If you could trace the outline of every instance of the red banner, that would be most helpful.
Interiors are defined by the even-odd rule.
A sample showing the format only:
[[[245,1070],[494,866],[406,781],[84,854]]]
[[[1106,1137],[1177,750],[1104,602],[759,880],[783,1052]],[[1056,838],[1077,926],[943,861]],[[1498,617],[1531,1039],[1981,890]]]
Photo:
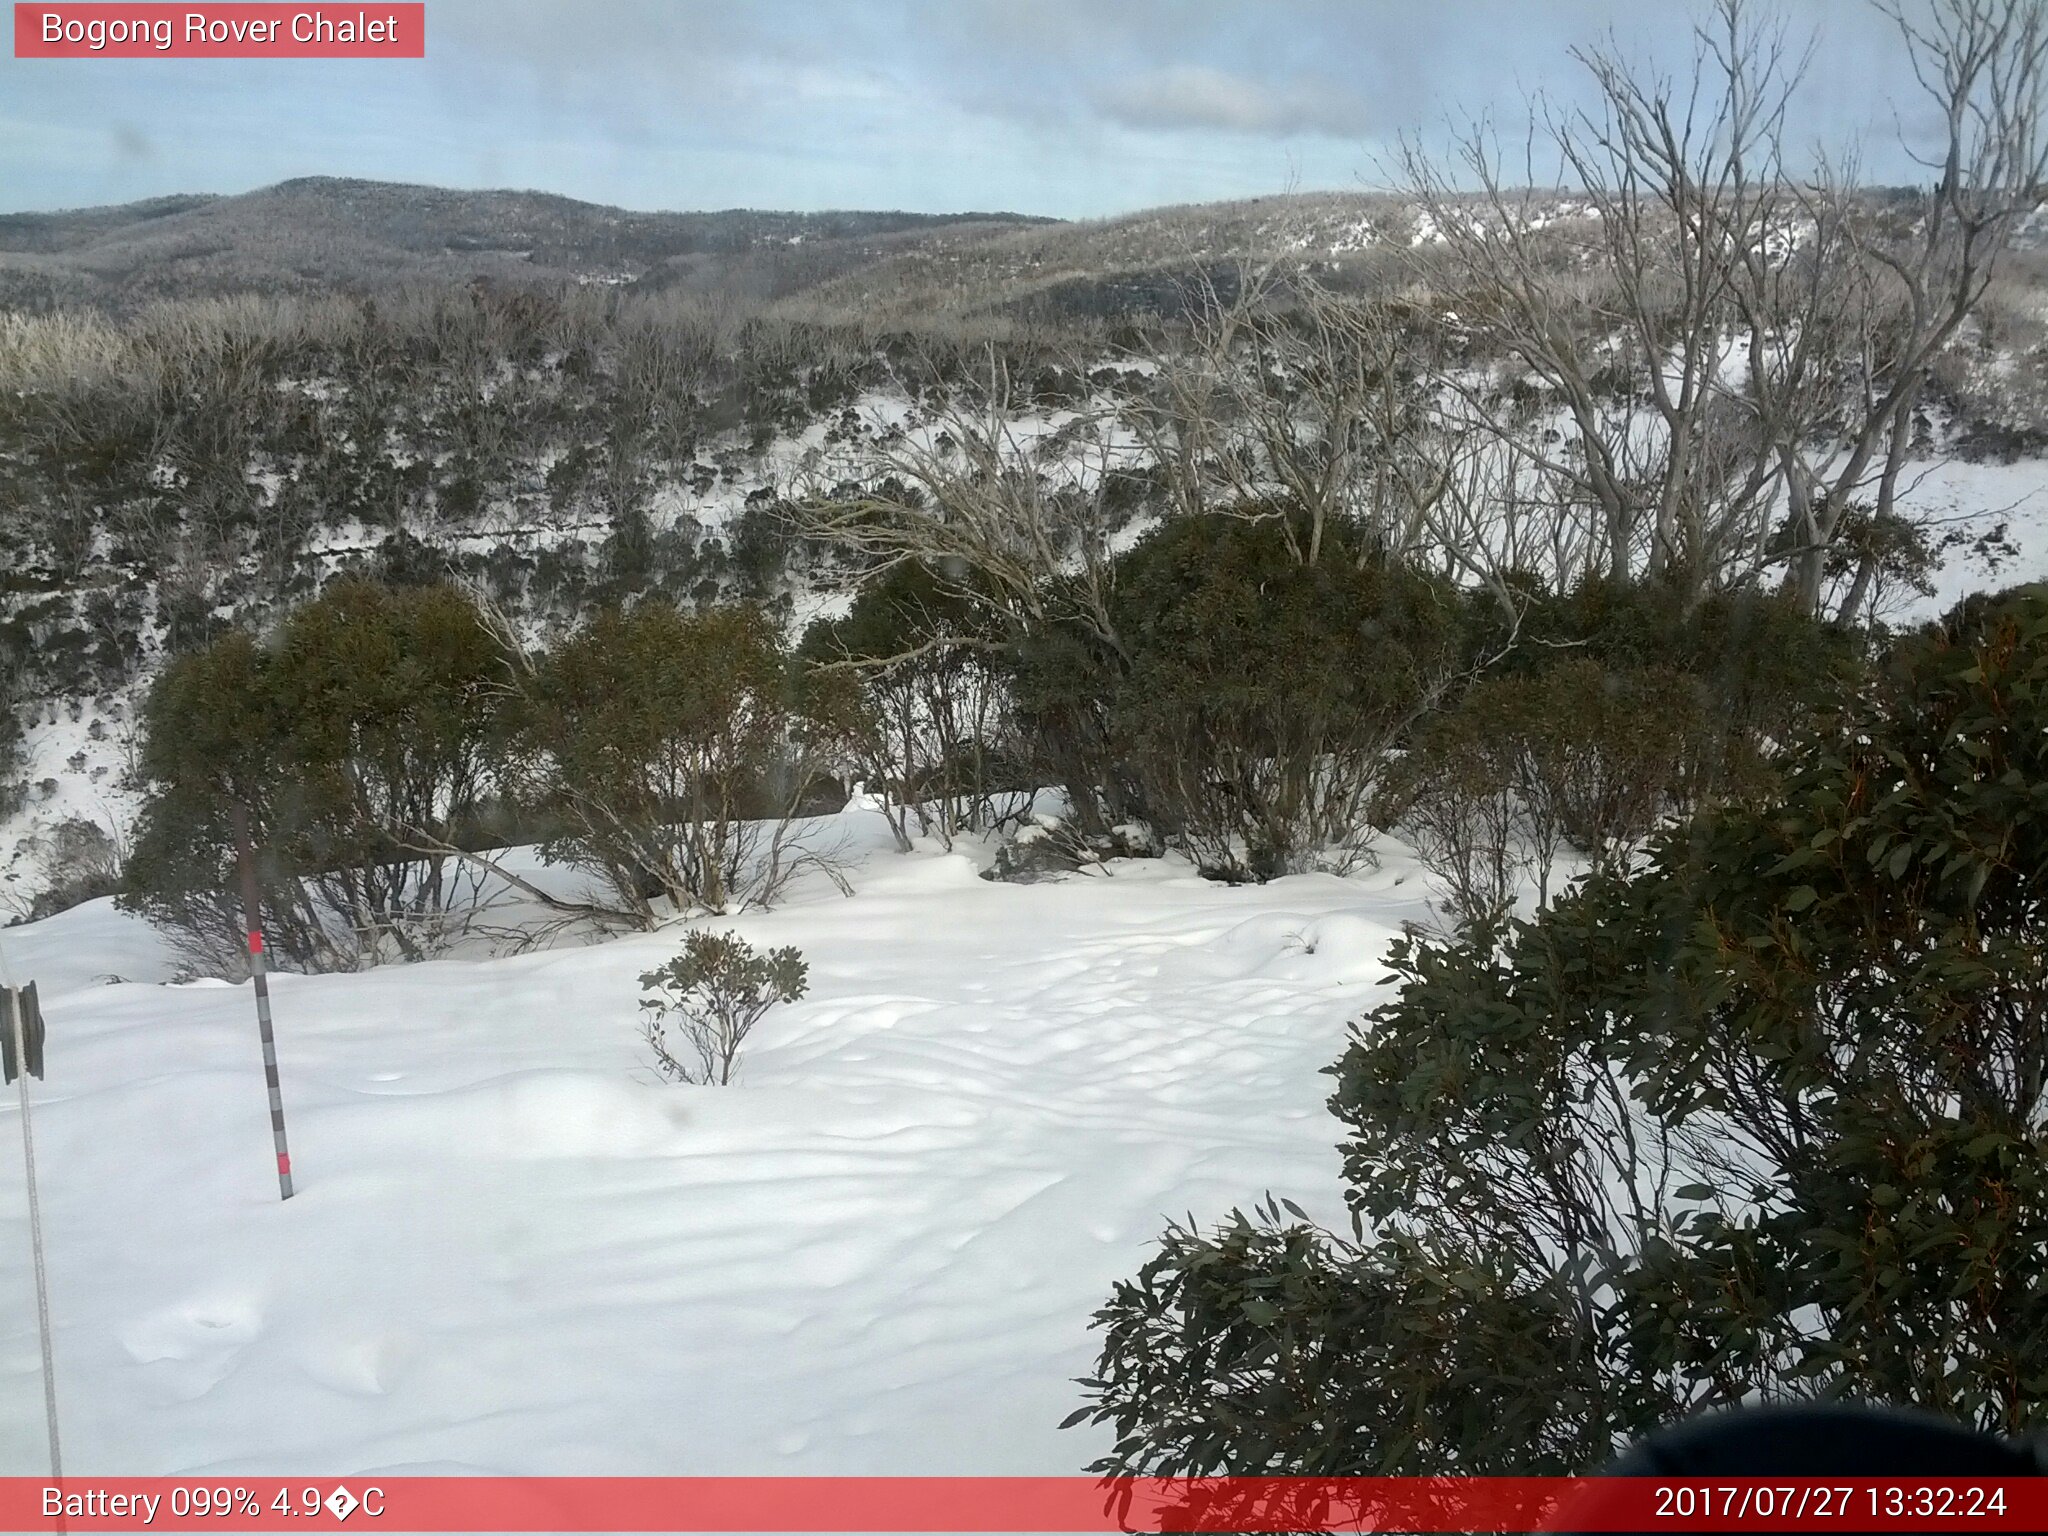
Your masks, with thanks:
[[[425,3],[378,3],[365,4],[225,4],[15,3],[14,40],[16,58],[423,58],[425,53]]]
[[[2048,1479],[1941,1479],[1133,1478],[497,1478],[365,1477],[313,1479],[66,1478],[62,1482],[0,1478],[0,1531],[131,1531],[612,1532],[1349,1532],[1370,1529],[1416,1532],[1651,1531],[2048,1531]]]

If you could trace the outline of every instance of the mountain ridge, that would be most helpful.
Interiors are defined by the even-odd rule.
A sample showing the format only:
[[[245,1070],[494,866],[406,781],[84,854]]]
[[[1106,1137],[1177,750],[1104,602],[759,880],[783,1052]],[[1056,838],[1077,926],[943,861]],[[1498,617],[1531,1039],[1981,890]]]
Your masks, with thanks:
[[[218,296],[234,292],[373,291],[405,282],[494,278],[618,283],[638,280],[679,259],[710,257],[719,268],[713,287],[733,278],[768,299],[887,255],[887,242],[954,227],[1016,231],[1056,221],[1002,212],[931,214],[880,210],[639,212],[541,191],[457,189],[316,175],[235,194],[183,194],[99,207],[0,214],[0,306],[37,309],[80,305],[120,308],[161,298]],[[794,270],[764,284],[744,269],[765,264]],[[749,261],[767,251],[800,252],[802,261]]]

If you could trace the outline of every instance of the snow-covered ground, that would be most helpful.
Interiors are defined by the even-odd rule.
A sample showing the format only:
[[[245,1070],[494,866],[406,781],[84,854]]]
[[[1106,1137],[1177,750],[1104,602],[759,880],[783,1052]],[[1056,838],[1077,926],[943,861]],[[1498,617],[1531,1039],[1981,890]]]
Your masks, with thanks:
[[[1074,1473],[1105,1447],[1094,1430],[1058,1430],[1093,1354],[1087,1319],[1171,1215],[1209,1220],[1271,1188],[1330,1224],[1343,1220],[1326,1066],[1380,986],[1387,939],[1424,910],[1424,879],[1393,849],[1378,871],[1231,889],[1164,859],[1023,887],[980,880],[977,854],[890,853],[879,816],[854,810],[838,820],[855,895],[817,879],[775,910],[722,921],[761,945],[797,944],[811,963],[810,995],[764,1020],[733,1088],[686,1088],[659,1081],[637,1033],[638,975],[678,950],[678,929],[591,945],[274,982],[279,1051],[299,1194],[278,1202],[249,987],[168,983],[172,959],[151,931],[100,901],[0,935],[16,978],[38,980],[49,1025],[48,1082],[33,1084],[68,1473],[342,1474],[368,1470],[583,1474]],[[45,1454],[16,1108],[9,1089],[0,1125],[0,1474],[35,1474]]]
[[[2025,457],[2012,463],[1973,463],[1953,458],[1913,464],[1906,477],[1900,500],[1907,514],[1928,524],[1937,540],[1951,529],[1973,540],[2002,527],[2010,553],[1990,563],[1963,547],[1949,552],[1932,579],[1932,595],[1906,594],[1888,618],[1902,624],[1940,616],[1969,594],[2048,578],[2048,462]]]

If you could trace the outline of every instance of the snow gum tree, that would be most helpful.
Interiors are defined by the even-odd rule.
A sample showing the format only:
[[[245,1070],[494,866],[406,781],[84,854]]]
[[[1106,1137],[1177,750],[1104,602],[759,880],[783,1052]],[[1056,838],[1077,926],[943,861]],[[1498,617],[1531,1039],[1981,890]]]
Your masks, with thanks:
[[[1809,609],[1859,619],[1906,517],[1899,499],[1935,364],[1979,310],[2019,225],[2038,205],[2048,170],[2048,9],[2037,0],[1880,0],[1918,89],[1901,114],[1922,124],[1903,143],[1927,181],[1893,204],[1856,185],[1854,156],[1804,158],[1788,145],[1787,118],[1812,59],[1764,24],[1750,0],[1719,0],[1699,32],[1691,72],[1676,78],[1628,64],[1610,47],[1578,50],[1595,91],[1585,110],[1532,103],[1536,126],[1522,154],[1507,152],[1484,122],[1462,132],[1447,162],[1409,147],[1400,174],[1424,219],[1419,270],[1447,293],[1468,327],[1533,383],[1539,411],[1468,366],[1440,376],[1454,435],[1491,439],[1550,505],[1587,573],[1676,580],[1692,595],[1776,578]],[[1852,539],[1866,546],[1846,561],[1835,558]]]

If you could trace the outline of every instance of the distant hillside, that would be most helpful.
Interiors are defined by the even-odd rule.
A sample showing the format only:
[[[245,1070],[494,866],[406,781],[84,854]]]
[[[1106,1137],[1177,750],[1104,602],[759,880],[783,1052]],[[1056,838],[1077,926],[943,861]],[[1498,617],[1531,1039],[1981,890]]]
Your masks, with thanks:
[[[1162,207],[1098,221],[942,230],[799,295],[792,306],[840,309],[889,319],[936,312],[1113,315],[1170,311],[1182,301],[1187,280],[1205,276],[1226,286],[1238,260],[1288,255],[1345,266],[1371,267],[1414,242],[1418,226],[1410,206],[1396,196],[1362,193],[1301,193],[1205,204]]]
[[[0,306],[39,309],[78,304],[122,309],[152,299],[250,291],[369,291],[403,282],[474,277],[628,283],[644,279],[772,300],[897,254],[905,243],[944,229],[1008,234],[1047,222],[1008,214],[929,215],[894,212],[763,212],[637,213],[548,194],[504,191],[470,192],[338,178],[304,178],[238,196],[181,196],[113,207],[0,216]]]
[[[1171,308],[1188,277],[1220,273],[1241,257],[1286,252],[1368,264],[1414,238],[1415,220],[1399,199],[1358,193],[1299,194],[1149,211],[1081,224],[1002,213],[760,212],[638,213],[530,191],[471,192],[335,178],[307,178],[236,196],[180,196],[106,208],[0,215],[0,307],[40,310],[77,305],[119,310],[160,298],[263,292],[370,291],[399,284],[470,279],[594,283],[704,293],[801,314],[925,317],[935,314],[1118,314]]]
[[[107,208],[0,215],[0,308],[39,310],[76,306],[123,310],[154,299],[245,292],[372,292],[390,286],[487,278],[508,282],[601,284],[704,294],[795,318],[927,321],[935,316],[1102,317],[1169,312],[1183,301],[1189,279],[1205,277],[1227,287],[1239,260],[1285,255],[1318,263],[1327,275],[1368,282],[1435,237],[1404,198],[1382,193],[1321,191],[1147,210],[1105,220],[1070,222],[1004,213],[766,212],[639,213],[531,191],[465,191],[335,178],[307,178],[236,196],[178,196]],[[2032,253],[2048,242],[2048,209],[2021,229],[2018,244]],[[1585,211],[1582,199],[1545,194],[1546,217],[1568,219]]]

